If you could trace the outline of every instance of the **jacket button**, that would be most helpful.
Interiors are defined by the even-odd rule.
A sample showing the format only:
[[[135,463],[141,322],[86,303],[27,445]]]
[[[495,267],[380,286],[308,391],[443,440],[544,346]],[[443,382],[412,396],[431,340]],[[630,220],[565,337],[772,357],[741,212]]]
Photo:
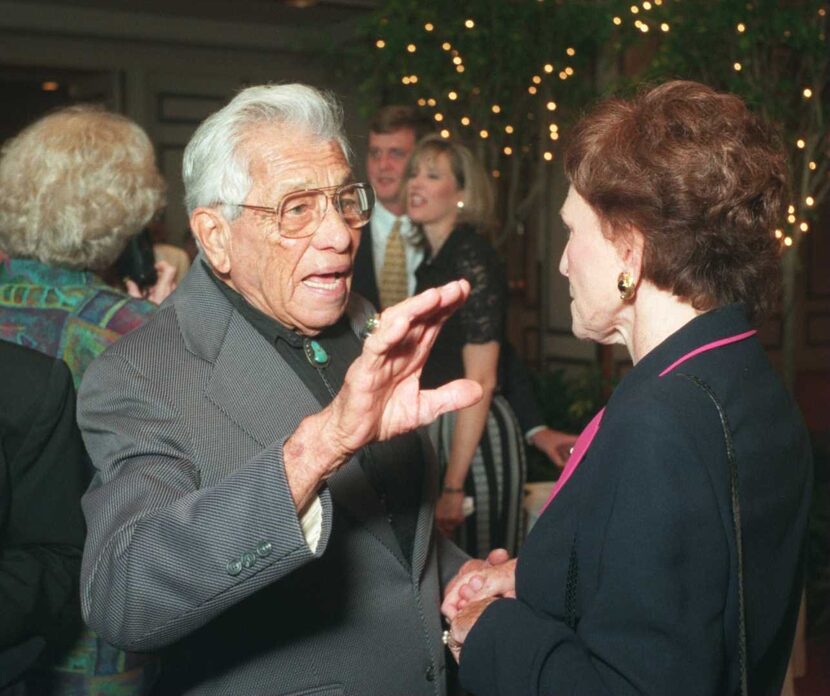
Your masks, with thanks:
[[[226,570],[230,576],[236,576],[240,574],[242,570],[243,566],[242,561],[238,559],[235,559],[228,562],[226,566]]]
[[[256,548],[256,553],[261,557],[266,557],[271,553],[272,549],[272,544],[267,541],[261,541]]]
[[[251,568],[255,564],[256,560],[256,555],[251,552],[247,552],[242,555],[241,561],[242,565],[246,568]]]
[[[426,670],[425,672],[425,676],[427,681],[431,682],[435,680],[435,670],[434,668],[431,664]]]

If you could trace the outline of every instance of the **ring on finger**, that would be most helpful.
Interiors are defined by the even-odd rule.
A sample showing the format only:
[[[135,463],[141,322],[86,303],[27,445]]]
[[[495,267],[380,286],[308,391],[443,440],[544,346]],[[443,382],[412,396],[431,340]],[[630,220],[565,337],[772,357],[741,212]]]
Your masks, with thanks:
[[[443,631],[442,636],[442,642],[451,650],[456,650],[461,648],[461,644],[452,636],[451,630],[448,629]]]

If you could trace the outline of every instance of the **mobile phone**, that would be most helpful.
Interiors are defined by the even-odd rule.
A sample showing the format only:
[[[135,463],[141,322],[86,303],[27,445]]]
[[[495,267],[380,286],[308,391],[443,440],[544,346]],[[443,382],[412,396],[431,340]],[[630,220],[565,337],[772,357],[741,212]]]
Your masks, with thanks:
[[[135,282],[141,290],[145,290],[154,286],[158,279],[155,267],[155,259],[149,230],[146,228],[131,238],[115,264],[120,278],[129,278]]]

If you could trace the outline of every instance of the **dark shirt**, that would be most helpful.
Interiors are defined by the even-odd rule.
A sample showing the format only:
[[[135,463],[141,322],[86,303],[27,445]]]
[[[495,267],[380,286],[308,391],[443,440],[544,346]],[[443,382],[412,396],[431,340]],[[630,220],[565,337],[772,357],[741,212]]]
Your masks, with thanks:
[[[481,344],[493,341],[503,342],[507,296],[506,278],[501,261],[486,239],[470,226],[462,225],[454,229],[433,258],[428,255],[416,271],[417,293],[465,277],[471,284],[471,293],[466,303],[448,319],[438,336],[422,373],[421,382],[423,388],[431,389],[464,376],[462,350],[465,344]]]
[[[346,315],[312,339],[298,334],[249,304],[244,297],[217,278],[208,265],[202,262],[221,291],[238,312],[272,345],[323,407],[329,404],[342,386],[349,367],[362,351],[360,341],[351,329]],[[376,442],[362,449],[358,458],[362,467],[384,505],[405,558],[411,559],[411,555],[421,495],[423,457],[419,437],[412,432],[384,442]],[[391,470],[390,462],[407,461],[410,465],[404,468],[408,476],[389,476],[385,473]],[[316,363],[313,343],[322,348],[329,360],[325,363]]]

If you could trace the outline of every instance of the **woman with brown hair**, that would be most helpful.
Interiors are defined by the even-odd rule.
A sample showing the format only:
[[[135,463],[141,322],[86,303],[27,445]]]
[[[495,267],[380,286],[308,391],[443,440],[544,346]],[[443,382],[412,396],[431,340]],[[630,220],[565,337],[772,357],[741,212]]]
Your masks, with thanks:
[[[784,214],[787,192],[786,157],[773,133],[735,97],[692,82],[667,82],[629,100],[613,99],[600,104],[577,125],[570,138],[564,165],[571,187],[561,213],[570,235],[559,268],[569,281],[574,335],[606,344],[624,343],[635,365],[580,437],[548,504],[516,560],[458,576],[443,606],[452,623],[446,638],[458,660],[462,685],[474,694],[778,694],[783,680],[792,642],[801,591],[804,542],[811,487],[811,459],[807,433],[797,407],[769,363],[753,327],[776,301],[780,272],[774,228]]]

